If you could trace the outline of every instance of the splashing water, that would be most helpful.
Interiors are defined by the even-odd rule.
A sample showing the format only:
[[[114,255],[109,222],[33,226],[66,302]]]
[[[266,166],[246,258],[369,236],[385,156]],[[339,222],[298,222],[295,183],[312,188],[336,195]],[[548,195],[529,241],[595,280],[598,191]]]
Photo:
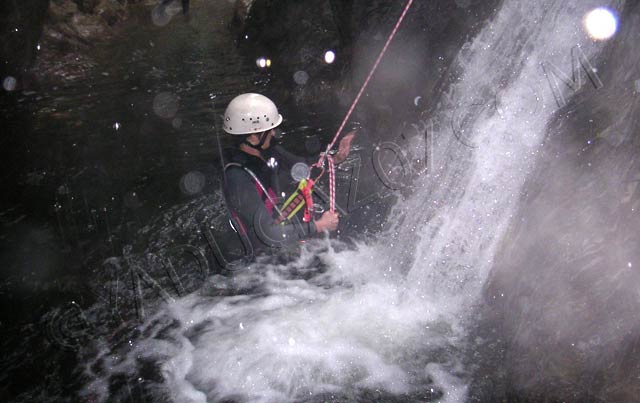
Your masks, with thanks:
[[[601,45],[589,42],[581,30],[581,18],[587,10],[603,4],[592,1],[546,1],[533,2],[507,1],[475,39],[461,50],[453,65],[461,75],[439,102],[433,117],[443,127],[453,127],[456,135],[445,129],[434,134],[434,170],[419,180],[418,191],[395,207],[390,228],[376,239],[350,247],[326,239],[307,243],[298,259],[285,265],[265,258],[230,277],[214,276],[201,291],[177,300],[160,310],[140,328],[140,335],[126,346],[107,347],[86,367],[93,380],[86,390],[107,397],[109,376],[120,372],[137,378],[147,362],[159,370],[159,381],[147,380],[149,388],[181,402],[233,401],[264,402],[320,401],[334,396],[344,402],[355,396],[402,395],[404,401],[428,401],[459,402],[465,399],[469,376],[461,364],[465,332],[505,228],[513,217],[524,181],[532,168],[548,122],[558,107],[539,63],[548,63],[566,71],[571,65],[571,49],[578,43],[587,59],[593,59]],[[99,377],[93,369],[98,361],[108,363]],[[612,2],[608,6],[615,8],[621,4]]]

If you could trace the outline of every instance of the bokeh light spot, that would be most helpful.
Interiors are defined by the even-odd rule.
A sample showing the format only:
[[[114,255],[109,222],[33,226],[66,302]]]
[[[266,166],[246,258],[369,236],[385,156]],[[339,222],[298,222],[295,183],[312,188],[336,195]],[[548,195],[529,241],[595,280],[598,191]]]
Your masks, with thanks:
[[[617,29],[617,20],[613,13],[608,8],[597,8],[586,14],[583,21],[585,29],[590,37],[595,40],[605,40],[611,38],[615,33]]]
[[[335,53],[331,50],[329,50],[325,52],[324,57],[324,61],[328,64],[330,64],[334,62],[336,57]]]
[[[17,80],[16,78],[11,76],[6,76],[8,77],[5,77],[2,84],[4,89],[9,92],[15,90],[17,86]]]
[[[293,76],[294,81],[299,85],[305,85],[309,79],[309,74],[305,71],[296,71]]]
[[[263,69],[271,66],[271,60],[267,58],[263,57],[261,57],[256,60],[256,64],[258,67]]]
[[[200,193],[206,184],[206,180],[205,175],[198,171],[191,171],[183,176],[180,180],[179,185],[180,189],[184,195],[194,195]]]
[[[152,9],[151,16],[152,21],[154,25],[162,27],[167,25],[171,21],[172,17],[166,10],[165,6],[159,4]]]
[[[177,96],[169,92],[161,92],[155,96],[153,103],[153,109],[155,114],[160,117],[168,119],[173,118],[176,114],[179,108],[179,102]]]

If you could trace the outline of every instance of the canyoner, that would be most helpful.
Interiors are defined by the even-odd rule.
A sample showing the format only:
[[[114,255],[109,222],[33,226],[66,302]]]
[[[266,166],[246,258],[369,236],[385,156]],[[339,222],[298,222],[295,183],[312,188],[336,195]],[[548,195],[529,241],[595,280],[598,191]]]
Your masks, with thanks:
[[[317,233],[336,230],[339,220],[338,214],[333,210],[327,211],[313,200],[313,188],[315,181],[311,177],[311,159],[297,156],[275,142],[280,136],[278,128],[283,120],[274,103],[264,95],[253,93],[237,95],[227,106],[224,116],[223,130],[234,137],[234,145],[221,159],[224,165],[223,174],[223,192],[233,228],[242,240],[246,251],[251,253],[271,248],[277,248],[301,242]],[[354,132],[344,137],[335,156],[335,163],[343,162],[349,154]]]
[[[272,140],[281,138],[278,128],[283,120],[274,103],[264,95],[252,93],[238,95],[228,105],[224,115],[223,128],[225,132],[241,139],[225,159],[221,152],[220,158],[223,164],[223,193],[230,216],[230,224],[241,240],[247,256],[265,247],[280,247],[304,240],[316,233],[336,230],[339,220],[336,207],[335,165],[344,161],[349,154],[355,131],[351,131],[341,139],[337,153],[332,149],[342,133],[412,4],[414,0],[408,0],[369,72],[332,139],[316,161],[296,156],[279,145],[271,147]],[[314,186],[327,170],[329,174],[328,211],[313,201]],[[281,171],[290,172],[295,188],[289,195],[281,189]],[[303,214],[302,221],[297,214],[302,210]],[[314,168],[318,173],[312,178]]]

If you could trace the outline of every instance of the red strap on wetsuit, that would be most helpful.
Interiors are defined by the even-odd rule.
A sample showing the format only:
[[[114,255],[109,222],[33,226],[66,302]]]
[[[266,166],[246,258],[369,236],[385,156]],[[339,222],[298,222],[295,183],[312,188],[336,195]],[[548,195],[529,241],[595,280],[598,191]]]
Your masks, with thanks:
[[[313,219],[311,211],[313,211],[313,207],[312,188],[315,181],[311,179],[308,179],[306,184],[301,190],[305,200],[305,206],[303,220],[305,222],[309,222]]]

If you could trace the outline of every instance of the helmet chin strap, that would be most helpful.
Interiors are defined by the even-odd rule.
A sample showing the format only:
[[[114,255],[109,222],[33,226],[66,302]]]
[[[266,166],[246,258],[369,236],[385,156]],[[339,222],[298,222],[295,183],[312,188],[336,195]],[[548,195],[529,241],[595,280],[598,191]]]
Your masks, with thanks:
[[[259,151],[263,151],[262,147],[266,141],[267,137],[268,131],[264,131],[261,135],[258,144],[253,144],[248,141],[248,136],[245,138],[243,143]]]

